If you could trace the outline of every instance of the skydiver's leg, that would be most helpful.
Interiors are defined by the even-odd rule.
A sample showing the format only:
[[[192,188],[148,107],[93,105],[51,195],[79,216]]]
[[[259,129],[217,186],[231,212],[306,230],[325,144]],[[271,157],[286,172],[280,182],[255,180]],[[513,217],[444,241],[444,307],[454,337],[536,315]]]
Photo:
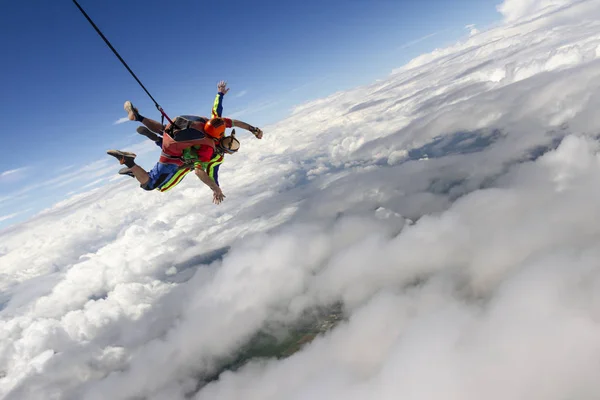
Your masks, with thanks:
[[[136,154],[128,152],[117,150],[110,150],[106,153],[118,159],[121,165],[126,165],[130,170],[134,176],[140,183],[142,187],[147,184],[150,179],[149,174],[142,168],[135,163]]]
[[[140,122],[152,131],[158,133],[162,133],[166,127],[159,122],[142,116],[139,117],[143,118],[138,122]]]
[[[159,146],[163,145],[162,144],[162,137],[153,132],[148,128],[144,126],[140,126],[136,129],[137,133],[138,133],[144,136],[158,144],[160,142]]]
[[[140,122],[152,131],[157,133],[161,133],[165,127],[159,122],[145,117],[140,114],[137,108],[133,106],[133,104],[129,101],[124,102],[124,108],[128,115],[128,119],[132,121],[136,121]]]
[[[131,171],[142,187],[147,184],[150,179],[149,174],[142,168],[139,165],[135,164],[132,168],[131,166]]]

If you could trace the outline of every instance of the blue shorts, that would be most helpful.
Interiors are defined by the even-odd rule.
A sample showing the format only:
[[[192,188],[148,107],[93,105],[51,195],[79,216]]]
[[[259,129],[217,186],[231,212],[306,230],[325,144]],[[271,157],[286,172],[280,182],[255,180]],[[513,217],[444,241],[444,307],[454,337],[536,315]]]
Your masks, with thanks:
[[[150,191],[161,187],[171,179],[179,169],[179,166],[172,164],[166,164],[158,162],[154,167],[148,174],[150,178],[146,184],[140,185],[143,189]]]

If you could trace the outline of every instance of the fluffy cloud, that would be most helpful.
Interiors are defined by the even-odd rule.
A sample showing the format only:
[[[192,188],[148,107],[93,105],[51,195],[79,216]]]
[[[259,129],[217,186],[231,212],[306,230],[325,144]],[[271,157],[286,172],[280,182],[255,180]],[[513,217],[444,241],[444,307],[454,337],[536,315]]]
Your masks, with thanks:
[[[163,194],[143,191],[129,178],[79,195],[0,235],[0,394],[5,398],[165,399],[408,398],[420,399],[596,398],[599,389],[594,371],[600,352],[599,254],[600,162],[597,135],[600,79],[598,25],[592,17],[572,23],[563,15],[584,15],[590,4],[583,2],[556,13],[553,23],[541,28],[537,21],[482,32],[463,42],[416,59],[384,80],[299,106],[291,117],[267,128],[262,141],[240,134],[243,150],[225,161],[220,178],[227,200],[219,206],[210,205],[210,192],[193,177],[187,177],[177,189]],[[235,371],[220,371],[260,330],[282,338],[302,317],[341,304],[344,320],[286,359],[255,359]]]

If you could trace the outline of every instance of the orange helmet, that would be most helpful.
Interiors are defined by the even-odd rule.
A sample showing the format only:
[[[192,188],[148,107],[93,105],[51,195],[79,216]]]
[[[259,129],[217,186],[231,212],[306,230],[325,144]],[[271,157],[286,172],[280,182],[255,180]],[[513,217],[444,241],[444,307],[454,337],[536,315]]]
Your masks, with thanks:
[[[217,139],[221,138],[224,134],[226,127],[225,121],[221,118],[213,118],[205,123],[204,128],[205,133],[209,136],[213,138]]]

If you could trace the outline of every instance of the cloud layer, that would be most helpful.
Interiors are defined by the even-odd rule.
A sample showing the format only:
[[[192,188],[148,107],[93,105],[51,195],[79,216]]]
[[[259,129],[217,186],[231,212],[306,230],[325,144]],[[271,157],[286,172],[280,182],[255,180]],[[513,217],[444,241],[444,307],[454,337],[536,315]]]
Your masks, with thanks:
[[[600,161],[597,137],[600,77],[600,40],[597,36],[599,5],[582,1],[540,19],[482,32],[452,46],[418,58],[380,82],[299,106],[291,117],[267,128],[262,142],[241,133],[242,150],[224,162],[220,178],[227,200],[219,206],[210,205],[210,192],[190,176],[175,190],[162,194],[142,191],[127,177],[62,202],[27,223],[11,228],[0,236],[0,393],[3,398],[168,399],[359,399],[372,398],[447,399],[596,398],[599,391],[595,369],[600,353],[600,271],[599,267]],[[341,304],[345,320],[286,359],[257,359],[204,385],[203,378],[218,373],[225,360],[235,356],[258,331],[283,332],[308,312]]]

